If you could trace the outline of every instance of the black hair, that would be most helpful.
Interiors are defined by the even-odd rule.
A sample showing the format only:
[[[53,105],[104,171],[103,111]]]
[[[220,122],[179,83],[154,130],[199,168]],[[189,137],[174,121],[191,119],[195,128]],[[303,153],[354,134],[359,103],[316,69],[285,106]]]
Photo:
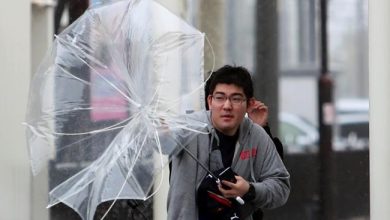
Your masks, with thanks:
[[[210,78],[206,82],[205,87],[206,109],[208,109],[207,97],[214,92],[215,89],[218,84],[232,84],[241,88],[242,88],[247,99],[253,98],[254,94],[253,84],[251,76],[248,70],[241,66],[234,66],[226,65],[211,73]]]

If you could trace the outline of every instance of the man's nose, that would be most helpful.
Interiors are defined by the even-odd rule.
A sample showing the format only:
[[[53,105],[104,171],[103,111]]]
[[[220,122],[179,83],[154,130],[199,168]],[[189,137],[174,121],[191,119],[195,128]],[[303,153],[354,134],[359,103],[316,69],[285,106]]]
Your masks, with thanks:
[[[227,98],[224,103],[223,106],[224,109],[231,109],[232,108],[232,104],[229,98]]]

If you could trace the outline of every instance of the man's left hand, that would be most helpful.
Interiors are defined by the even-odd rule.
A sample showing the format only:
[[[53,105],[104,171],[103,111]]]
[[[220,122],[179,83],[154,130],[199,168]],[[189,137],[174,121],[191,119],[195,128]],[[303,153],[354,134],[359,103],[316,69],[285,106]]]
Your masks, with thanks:
[[[252,121],[261,126],[265,126],[267,124],[268,120],[268,107],[263,103],[253,98],[252,97],[249,101],[249,106],[248,104],[247,112],[248,116]]]

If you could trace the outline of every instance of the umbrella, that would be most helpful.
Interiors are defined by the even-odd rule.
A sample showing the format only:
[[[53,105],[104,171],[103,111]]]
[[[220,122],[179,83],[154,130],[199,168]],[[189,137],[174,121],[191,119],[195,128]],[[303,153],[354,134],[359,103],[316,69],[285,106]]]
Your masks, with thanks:
[[[93,219],[97,205],[105,201],[121,199],[146,199],[154,195],[153,187],[155,177],[178,151],[199,132],[204,133],[206,125],[181,115],[203,107],[203,58],[204,34],[189,25],[156,2],[149,0],[118,1],[116,0],[91,7],[75,22],[56,37],[53,46],[41,64],[31,82],[29,100],[25,125],[33,175],[38,174],[44,167],[49,167],[49,207],[63,203],[75,210],[84,219]]]

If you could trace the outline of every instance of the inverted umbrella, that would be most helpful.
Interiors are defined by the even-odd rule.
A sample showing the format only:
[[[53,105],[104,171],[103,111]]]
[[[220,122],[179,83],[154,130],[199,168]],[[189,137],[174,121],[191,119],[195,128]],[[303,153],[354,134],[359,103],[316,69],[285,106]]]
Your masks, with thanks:
[[[154,1],[149,0],[107,1],[103,4],[90,8],[74,23],[57,36],[51,49],[31,81],[30,94],[26,120],[27,136],[33,174],[37,174],[43,168],[51,164],[61,171],[50,175],[49,207],[61,202],[72,208],[84,219],[92,219],[98,204],[105,201],[120,199],[146,199],[153,195],[152,187],[156,176],[169,161],[169,159],[199,132],[205,132],[205,124],[180,115],[202,108],[203,57],[204,35]]]

